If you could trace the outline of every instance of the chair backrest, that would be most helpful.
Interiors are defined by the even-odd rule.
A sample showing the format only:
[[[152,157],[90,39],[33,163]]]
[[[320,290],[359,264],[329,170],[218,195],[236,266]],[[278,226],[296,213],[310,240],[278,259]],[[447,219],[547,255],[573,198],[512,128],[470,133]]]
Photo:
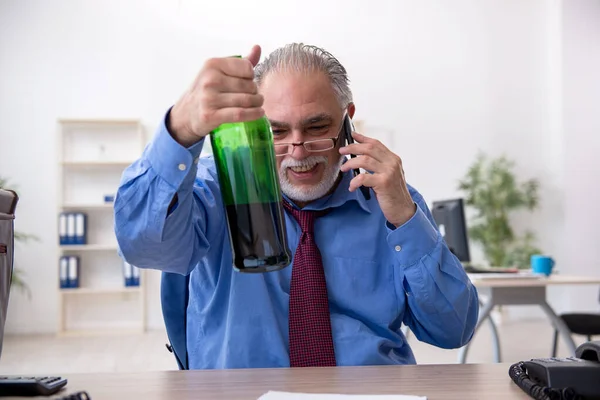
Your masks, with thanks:
[[[14,253],[14,215],[18,199],[17,194],[13,191],[0,188],[0,356],[2,352],[3,338],[11,284],[13,267]]]
[[[185,370],[189,369],[187,349],[187,309],[189,297],[189,275],[186,276],[174,273],[163,272],[161,278],[161,303],[164,320],[170,344],[169,350],[173,352],[180,369]]]

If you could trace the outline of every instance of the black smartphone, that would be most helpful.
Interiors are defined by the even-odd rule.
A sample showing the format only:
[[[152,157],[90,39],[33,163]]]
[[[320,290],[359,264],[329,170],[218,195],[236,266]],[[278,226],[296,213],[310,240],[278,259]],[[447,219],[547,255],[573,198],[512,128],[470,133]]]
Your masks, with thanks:
[[[343,124],[344,124],[343,130],[347,145],[355,143],[352,134],[353,130],[354,132],[354,127],[350,118],[346,113]],[[361,185],[360,189],[364,196],[366,200],[370,200],[370,191],[368,187],[362,186]],[[353,169],[353,176],[355,177],[360,173],[360,169]],[[351,153],[350,157],[355,159],[356,155],[352,154]]]

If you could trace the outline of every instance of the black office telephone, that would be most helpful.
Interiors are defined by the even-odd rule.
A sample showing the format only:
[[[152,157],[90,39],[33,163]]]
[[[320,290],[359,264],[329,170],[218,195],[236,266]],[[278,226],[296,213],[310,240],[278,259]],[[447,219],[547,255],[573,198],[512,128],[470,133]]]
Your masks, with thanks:
[[[543,400],[593,400],[600,399],[600,341],[591,341],[581,345],[577,348],[575,357],[561,358],[541,358],[524,361],[512,365],[509,370],[509,376],[519,387],[534,399]]]

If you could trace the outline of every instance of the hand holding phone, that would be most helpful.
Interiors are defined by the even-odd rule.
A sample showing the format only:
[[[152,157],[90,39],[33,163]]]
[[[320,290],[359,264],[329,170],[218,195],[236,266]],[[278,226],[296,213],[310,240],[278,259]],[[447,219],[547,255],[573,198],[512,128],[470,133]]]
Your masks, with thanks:
[[[340,149],[340,155],[350,155],[350,159],[341,166],[342,173],[352,169],[355,177],[350,184],[350,191],[360,188],[366,199],[370,199],[370,189],[374,192],[383,213],[389,223],[397,227],[401,226],[414,216],[417,207],[406,182],[401,158],[388,148],[380,141],[357,132],[353,132],[351,120],[346,116],[344,122],[344,134],[348,144]],[[360,174],[360,168],[367,173]],[[357,141],[354,143],[354,135]]]

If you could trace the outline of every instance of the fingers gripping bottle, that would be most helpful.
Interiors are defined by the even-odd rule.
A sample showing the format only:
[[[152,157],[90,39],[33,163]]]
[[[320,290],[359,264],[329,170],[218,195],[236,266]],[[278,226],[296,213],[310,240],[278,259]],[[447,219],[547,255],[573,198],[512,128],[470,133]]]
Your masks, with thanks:
[[[210,133],[210,137],[225,209],[233,257],[233,268],[241,272],[268,272],[282,269],[290,264],[291,256],[287,240],[283,206],[274,150],[272,129],[266,116],[254,121],[223,124]]]

